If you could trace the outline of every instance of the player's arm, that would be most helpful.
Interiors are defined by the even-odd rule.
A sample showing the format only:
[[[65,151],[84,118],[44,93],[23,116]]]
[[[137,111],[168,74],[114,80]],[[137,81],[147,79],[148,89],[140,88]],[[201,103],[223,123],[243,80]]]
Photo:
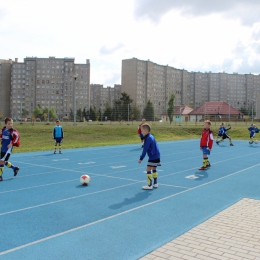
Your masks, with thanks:
[[[17,132],[15,131],[13,131],[12,134],[12,143],[11,141],[12,146],[18,142],[19,141],[19,137]]]
[[[214,139],[213,136],[213,132],[211,132],[209,136],[209,140],[208,147],[210,151],[211,151],[213,144]]]

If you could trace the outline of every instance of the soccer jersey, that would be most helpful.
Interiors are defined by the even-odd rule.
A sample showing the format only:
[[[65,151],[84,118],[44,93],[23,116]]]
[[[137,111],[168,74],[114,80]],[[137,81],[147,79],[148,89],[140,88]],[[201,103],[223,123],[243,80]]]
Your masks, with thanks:
[[[200,147],[208,147],[210,149],[212,148],[213,142],[213,132],[209,129],[204,129],[202,132],[200,143]]]
[[[151,133],[149,133],[144,137],[145,143],[144,141],[144,146],[142,154],[140,157],[140,160],[143,160],[146,154],[147,153],[149,160],[153,160],[161,158],[160,157],[160,155],[159,148],[156,141],[154,137]]]
[[[53,130],[53,138],[55,139],[59,138],[63,138],[63,131],[62,126],[55,126]]]
[[[8,150],[8,146],[12,141],[12,137],[10,131],[10,129],[6,129],[6,127],[2,132],[2,143],[1,152],[7,152]]]

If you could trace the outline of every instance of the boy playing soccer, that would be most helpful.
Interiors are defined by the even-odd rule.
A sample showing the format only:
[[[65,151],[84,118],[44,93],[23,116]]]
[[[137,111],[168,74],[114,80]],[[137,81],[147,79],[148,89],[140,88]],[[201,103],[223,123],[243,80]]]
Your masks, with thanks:
[[[211,123],[208,119],[204,123],[204,128],[202,132],[200,143],[200,149],[202,150],[203,154],[203,166],[200,167],[199,170],[205,170],[211,166],[209,161],[208,157],[210,154],[211,149],[212,151],[213,141],[213,133],[210,129]]]
[[[62,153],[61,149],[61,145],[63,137],[63,130],[59,120],[56,120],[56,125],[53,130],[53,138],[55,139],[55,143],[54,154],[56,154],[56,148],[59,143],[59,151],[60,155]]]
[[[142,154],[139,159],[138,163],[141,163],[147,153],[148,157],[149,157],[146,170],[147,172],[147,180],[148,184],[147,186],[143,186],[142,189],[149,190],[153,189],[154,186],[154,188],[158,188],[158,184],[157,179],[158,175],[157,170],[156,171],[157,166],[161,166],[160,161],[160,153],[159,148],[156,141],[154,137],[150,132],[150,126],[147,124],[143,124],[141,128],[141,131],[144,137],[144,145]]]
[[[255,124],[252,124],[254,125],[250,125],[252,126],[248,128],[249,133],[250,135],[250,139],[249,144],[253,144],[254,140],[253,142],[253,139],[255,135],[255,133],[258,133],[259,131]]]
[[[232,138],[228,135],[227,131],[231,129],[231,126],[228,128],[225,127],[225,123],[223,123],[221,124],[222,128],[222,136],[221,140],[217,140],[216,142],[219,146],[219,142],[221,142],[225,140],[225,139],[229,139],[230,145],[230,146],[234,146],[232,142]]]
[[[10,118],[5,118],[5,126],[2,130],[2,132],[0,136],[0,138],[2,142],[1,152],[0,167],[0,181],[3,181],[3,176],[2,178],[5,164],[8,168],[12,168],[15,176],[17,175],[20,168],[13,165],[7,160],[10,158],[13,146],[15,144],[19,141],[19,137],[12,127],[13,127],[13,120]]]

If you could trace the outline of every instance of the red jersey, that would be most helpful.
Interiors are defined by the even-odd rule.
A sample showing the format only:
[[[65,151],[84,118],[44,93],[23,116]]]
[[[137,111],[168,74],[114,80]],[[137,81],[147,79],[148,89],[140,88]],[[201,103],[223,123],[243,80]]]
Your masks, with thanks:
[[[208,149],[212,149],[213,143],[213,132],[209,129],[203,129],[200,142],[200,147],[204,147],[203,146],[210,148]]]

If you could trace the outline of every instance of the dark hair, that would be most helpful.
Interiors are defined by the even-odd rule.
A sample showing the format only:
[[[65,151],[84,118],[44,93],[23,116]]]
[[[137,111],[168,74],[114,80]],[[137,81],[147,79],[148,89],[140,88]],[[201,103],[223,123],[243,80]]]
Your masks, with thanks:
[[[4,121],[5,123],[6,124],[8,123],[6,122],[12,121],[12,118],[8,117],[6,117]]]
[[[149,133],[151,129],[150,125],[145,123],[145,125],[144,123],[141,127],[147,130],[148,130]]]
[[[56,123],[61,121],[57,119],[56,122]]]

